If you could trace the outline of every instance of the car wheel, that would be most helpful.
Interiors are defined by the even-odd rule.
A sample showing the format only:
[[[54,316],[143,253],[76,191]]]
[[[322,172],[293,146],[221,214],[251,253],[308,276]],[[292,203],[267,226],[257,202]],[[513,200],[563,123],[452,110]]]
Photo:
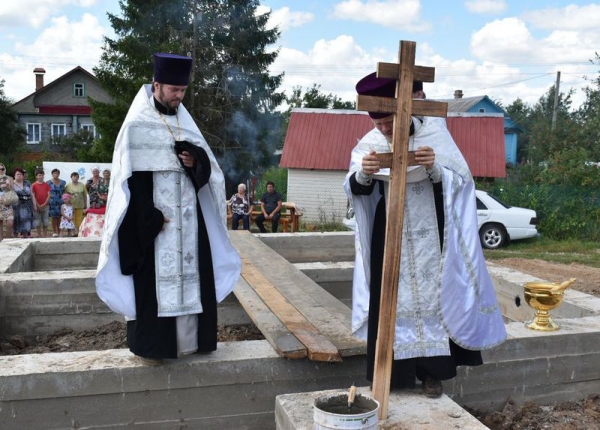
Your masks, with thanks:
[[[507,238],[507,234],[503,226],[499,224],[488,224],[481,227],[480,232],[480,239],[483,247],[487,249],[495,249],[499,248],[506,242]]]

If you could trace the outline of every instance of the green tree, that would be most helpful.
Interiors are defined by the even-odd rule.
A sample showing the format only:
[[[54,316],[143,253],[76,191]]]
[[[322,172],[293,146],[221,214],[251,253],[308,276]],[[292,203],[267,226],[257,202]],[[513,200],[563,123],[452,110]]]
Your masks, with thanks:
[[[45,159],[52,154],[53,158],[65,161],[94,162],[99,160],[93,151],[94,135],[86,130],[80,130],[76,133],[69,136],[63,136],[52,138],[48,143],[44,145],[47,155]]]
[[[259,0],[120,0],[122,16],[108,15],[117,36],[114,40],[107,38],[99,67],[94,70],[101,83],[115,101],[114,106],[93,102],[95,123],[102,137],[96,142],[94,150],[98,154],[111,154],[119,130],[131,101],[142,84],[152,82],[152,58],[154,52],[171,52],[195,57],[192,78],[184,103],[197,123],[229,178],[233,180],[249,169],[269,165],[275,146],[282,138],[279,125],[280,117],[274,110],[283,101],[283,94],[277,92],[283,75],[269,76],[268,69],[278,54],[268,49],[279,38],[279,30],[265,28],[270,14],[256,15]]]
[[[579,145],[587,150],[590,157],[588,161],[600,161],[600,76],[590,82],[592,84],[583,89],[587,98],[578,111],[577,115],[580,125],[577,135]],[[600,57],[597,52],[594,60],[590,60],[594,64],[600,64]]]
[[[302,86],[297,86],[293,87],[291,95],[285,98],[289,107],[287,113],[288,117],[293,108],[311,108],[334,109],[355,109],[355,102],[349,101],[344,101],[337,96],[331,93],[327,94],[321,92],[321,86],[315,83],[314,83],[312,87],[306,89],[304,93],[302,91]]]
[[[321,92],[321,86],[314,82],[312,87],[308,88],[303,92],[303,88],[300,86],[293,87],[291,94],[284,98],[288,106],[287,112],[283,113],[284,124],[283,122],[283,135],[287,130],[291,113],[294,108],[309,108],[332,109],[349,109],[354,110],[356,106],[354,102],[348,101],[344,101],[336,95],[331,93],[327,94]]]
[[[571,109],[573,89],[566,94],[560,91],[555,126],[552,130],[552,121],[554,105],[555,90],[553,85],[538,101],[533,107],[527,108],[521,100],[517,100],[507,107],[507,113],[524,129],[524,133],[520,136],[522,154],[526,162],[534,165],[545,164],[556,152],[569,149],[574,146],[574,134],[578,126],[574,114]]]
[[[4,89],[4,80],[0,80],[0,159],[5,163],[12,161],[15,154],[24,149],[25,145],[25,137],[26,133],[24,129],[19,125],[17,115],[12,108],[12,102],[5,96]]]

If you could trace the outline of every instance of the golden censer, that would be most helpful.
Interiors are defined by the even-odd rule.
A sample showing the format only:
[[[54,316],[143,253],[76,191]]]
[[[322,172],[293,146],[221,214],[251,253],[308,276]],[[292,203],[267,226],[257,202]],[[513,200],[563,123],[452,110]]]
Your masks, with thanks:
[[[527,304],[536,310],[536,314],[532,321],[526,322],[526,327],[534,330],[547,331],[554,331],[559,329],[559,326],[550,318],[549,311],[559,306],[563,300],[565,291],[577,278],[573,278],[560,284],[555,283],[531,282],[524,284],[524,297]]]

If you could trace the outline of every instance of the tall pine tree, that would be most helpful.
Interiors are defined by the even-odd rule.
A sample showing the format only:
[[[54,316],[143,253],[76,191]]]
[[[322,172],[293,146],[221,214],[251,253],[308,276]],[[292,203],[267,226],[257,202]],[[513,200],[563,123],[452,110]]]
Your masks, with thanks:
[[[281,137],[280,116],[274,109],[284,100],[283,94],[277,92],[283,75],[269,76],[268,69],[277,56],[277,51],[268,49],[279,37],[279,30],[265,28],[270,14],[256,15],[256,9],[261,2],[253,0],[120,0],[122,16],[108,15],[117,36],[114,40],[107,38],[99,67],[94,70],[101,83],[115,101],[114,106],[93,102],[95,122],[102,136],[94,149],[99,158],[110,158],[116,137],[131,101],[142,84],[152,82],[152,56],[154,52],[169,52],[192,56],[194,60],[193,74],[184,102],[219,160],[228,178],[235,181],[245,177],[249,169],[258,169],[269,164],[271,155]]]

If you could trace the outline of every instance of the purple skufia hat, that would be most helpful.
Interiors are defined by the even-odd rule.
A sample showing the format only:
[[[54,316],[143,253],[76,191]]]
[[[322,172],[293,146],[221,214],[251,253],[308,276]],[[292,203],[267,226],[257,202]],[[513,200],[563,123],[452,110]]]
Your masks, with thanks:
[[[376,78],[376,72],[373,72],[360,80],[356,85],[356,90],[359,95],[366,95],[370,96],[394,98],[396,89],[396,79],[380,78]],[[370,117],[374,119],[378,119],[386,117],[394,112],[387,113],[383,112],[368,112]],[[421,81],[413,81],[413,93],[417,91],[422,91],[423,85]]]
[[[192,67],[192,59],[189,57],[167,53],[154,53],[154,81],[164,84],[182,86],[186,86],[189,84],[190,74]]]

